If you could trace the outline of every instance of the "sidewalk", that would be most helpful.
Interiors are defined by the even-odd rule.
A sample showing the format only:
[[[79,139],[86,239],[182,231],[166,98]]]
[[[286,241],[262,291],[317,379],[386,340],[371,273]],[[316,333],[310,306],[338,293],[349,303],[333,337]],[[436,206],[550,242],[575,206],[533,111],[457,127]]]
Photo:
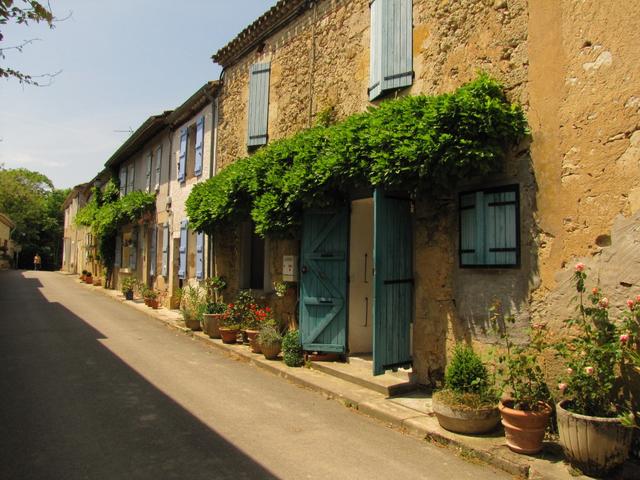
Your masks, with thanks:
[[[560,446],[554,442],[546,442],[543,452],[536,456],[526,456],[513,453],[506,447],[503,434],[499,431],[495,434],[483,436],[468,436],[455,434],[441,428],[430,407],[430,395],[423,392],[415,392],[388,398],[383,394],[311,368],[289,368],[281,361],[266,360],[261,354],[253,354],[246,345],[228,345],[217,339],[212,339],[201,332],[194,332],[184,327],[180,311],[162,308],[155,310],[149,308],[140,300],[128,301],[117,291],[83,284],[85,288],[94,290],[139,311],[147,316],[160,321],[171,328],[180,331],[207,346],[221,350],[232,357],[268,371],[298,385],[319,392],[328,398],[337,400],[347,407],[374,418],[407,434],[450,448],[460,456],[485,462],[519,477],[540,480],[570,480],[591,478],[572,473],[563,458]],[[622,480],[640,479],[640,465],[628,461],[623,470],[613,479]]]

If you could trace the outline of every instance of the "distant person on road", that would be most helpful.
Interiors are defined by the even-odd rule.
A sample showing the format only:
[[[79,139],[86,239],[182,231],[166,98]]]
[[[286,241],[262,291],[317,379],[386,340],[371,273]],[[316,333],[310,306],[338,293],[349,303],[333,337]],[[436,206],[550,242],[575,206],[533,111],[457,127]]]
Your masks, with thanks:
[[[41,264],[41,257],[36,252],[36,255],[34,257],[34,270],[40,270]]]

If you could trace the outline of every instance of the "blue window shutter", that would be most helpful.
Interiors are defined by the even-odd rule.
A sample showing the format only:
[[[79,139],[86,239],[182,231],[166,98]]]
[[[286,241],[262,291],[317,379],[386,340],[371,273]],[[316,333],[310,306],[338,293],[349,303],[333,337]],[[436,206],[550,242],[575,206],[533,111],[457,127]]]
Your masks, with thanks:
[[[269,93],[270,71],[270,63],[258,63],[250,66],[249,95],[248,120],[248,133],[247,146],[253,146],[263,145],[267,143],[268,123]]]
[[[185,181],[186,177],[186,165],[187,155],[188,135],[188,131],[186,127],[181,130],[180,137],[178,167],[178,181],[181,182]]]
[[[155,277],[156,273],[157,253],[156,255],[157,247],[157,227],[155,224],[150,230],[151,240],[150,244],[149,259],[149,275]]]
[[[196,278],[201,281],[204,277],[204,233],[199,231],[196,235]]]
[[[131,240],[131,245],[129,251],[129,266],[132,271],[136,269],[137,261],[138,236],[138,229],[134,228],[132,231]]]
[[[156,154],[155,178],[155,190],[158,190],[160,186],[161,174],[162,147],[161,149],[161,147],[157,149]]]
[[[151,189],[151,183],[152,161],[152,154],[153,153],[149,152],[146,158],[146,190],[148,193]]]
[[[498,192],[486,193],[484,197],[485,203],[486,241],[486,246],[485,261],[487,265],[517,265],[517,233],[516,192],[512,191],[502,191]]]
[[[122,239],[119,233],[116,237],[115,242],[115,255],[114,266],[116,267],[120,267],[122,262]]]
[[[200,176],[202,172],[203,162],[204,130],[204,124],[205,120],[204,115],[198,119],[196,126],[195,151],[195,160],[194,173],[196,176]]]
[[[461,265],[478,265],[478,251],[476,227],[476,195],[472,193],[470,194],[461,195],[460,200],[460,261]]]
[[[162,252],[162,276],[166,277],[168,276],[169,254],[169,226],[167,222],[163,226]]]
[[[179,256],[179,260],[178,279],[186,279],[187,257],[187,220],[181,221],[180,232]]]
[[[412,0],[374,0],[371,6],[371,50],[369,99],[373,100],[386,91],[412,85],[413,80],[412,47],[412,32],[413,28],[412,13]]]
[[[127,181],[127,168],[126,166],[122,166],[121,165],[119,178],[120,182],[120,197],[122,197],[126,195]]]
[[[135,163],[131,163],[128,168],[127,181],[127,192],[125,193],[130,193],[134,191],[135,185]]]

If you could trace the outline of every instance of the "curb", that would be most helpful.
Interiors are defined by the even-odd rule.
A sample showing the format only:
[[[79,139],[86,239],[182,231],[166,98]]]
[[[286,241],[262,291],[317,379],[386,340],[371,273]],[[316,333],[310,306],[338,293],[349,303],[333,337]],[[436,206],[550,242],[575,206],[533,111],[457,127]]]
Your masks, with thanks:
[[[256,354],[252,353],[241,344],[223,344],[221,340],[210,338],[202,332],[195,332],[177,323],[179,319],[164,318],[159,312],[176,313],[165,308],[153,310],[143,304],[127,301],[119,294],[101,287],[92,289],[136,310],[176,331],[183,333],[199,343],[210,348],[214,348],[232,358],[250,364],[299,386],[319,393],[327,398],[336,400],[344,405],[411,436],[448,448],[463,458],[475,459],[518,477],[539,480],[576,479],[586,479],[590,478],[570,473],[567,465],[561,457],[549,459],[523,456],[510,451],[501,437],[465,436],[446,431],[440,427],[435,416],[422,413],[389,400],[385,395],[315,369],[286,367],[283,362],[267,360]],[[631,462],[627,462],[624,472],[617,478],[621,480],[632,479],[636,468]],[[60,271],[60,275],[71,276]],[[93,286],[84,284],[89,288]]]

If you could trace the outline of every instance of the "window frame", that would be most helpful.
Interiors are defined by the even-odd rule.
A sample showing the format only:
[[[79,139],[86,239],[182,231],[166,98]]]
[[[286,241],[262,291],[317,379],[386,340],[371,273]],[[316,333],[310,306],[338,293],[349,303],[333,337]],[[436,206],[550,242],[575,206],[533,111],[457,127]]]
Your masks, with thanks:
[[[458,216],[458,267],[462,269],[519,269],[521,266],[521,228],[520,202],[520,191],[519,184],[510,184],[484,188],[479,188],[458,192],[457,208]],[[479,264],[463,264],[462,253],[469,253],[462,250],[462,238],[463,234],[462,223],[462,212],[464,209],[462,206],[462,196],[479,193],[478,192],[485,194],[513,192],[515,196],[515,263],[511,264],[489,264],[485,263]]]

